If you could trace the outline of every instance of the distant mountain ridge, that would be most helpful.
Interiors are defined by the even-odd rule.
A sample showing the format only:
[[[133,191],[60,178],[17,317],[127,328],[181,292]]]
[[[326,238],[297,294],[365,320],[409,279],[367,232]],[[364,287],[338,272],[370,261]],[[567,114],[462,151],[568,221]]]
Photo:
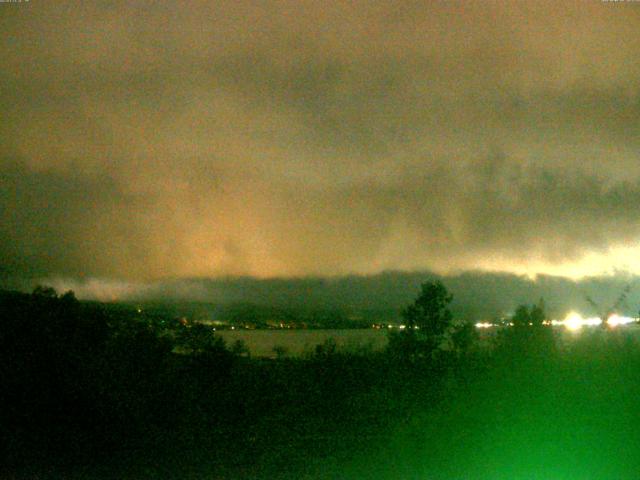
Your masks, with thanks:
[[[71,289],[80,298],[107,301],[150,302],[158,303],[199,302],[215,305],[248,305],[283,309],[337,311],[356,316],[364,311],[385,312],[383,316],[395,315],[415,298],[422,282],[436,278],[442,280],[454,296],[452,308],[457,317],[467,319],[488,319],[511,314],[518,304],[533,303],[543,297],[550,315],[561,316],[570,310],[577,310],[585,314],[595,314],[587,296],[604,307],[613,304],[625,287],[629,287],[627,298],[619,313],[637,317],[640,306],[640,278],[623,273],[611,276],[593,277],[577,281],[561,277],[540,276],[535,279],[506,273],[467,272],[443,277],[431,272],[397,272],[393,271],[367,276],[319,277],[262,279],[247,277],[173,279],[151,283],[135,283],[96,279],[83,280],[63,279],[47,279],[40,281],[51,285],[60,292]],[[33,286],[22,285],[23,291]]]

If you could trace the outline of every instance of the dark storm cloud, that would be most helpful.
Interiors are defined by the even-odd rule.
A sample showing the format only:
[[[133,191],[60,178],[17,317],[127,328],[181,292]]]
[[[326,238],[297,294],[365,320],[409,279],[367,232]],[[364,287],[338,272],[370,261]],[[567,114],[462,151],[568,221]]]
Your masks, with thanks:
[[[322,275],[428,268],[443,272],[477,268],[532,273],[554,271],[577,275],[619,267],[620,253],[607,264],[610,249],[638,248],[640,180],[640,8],[633,4],[537,2],[533,4],[389,2],[189,2],[130,2],[73,4],[3,4],[0,19],[2,58],[0,100],[0,155],[20,162],[0,161],[2,215],[1,244],[4,270],[15,276],[104,276],[134,280],[184,276],[227,275]],[[640,262],[623,266],[640,272]]]

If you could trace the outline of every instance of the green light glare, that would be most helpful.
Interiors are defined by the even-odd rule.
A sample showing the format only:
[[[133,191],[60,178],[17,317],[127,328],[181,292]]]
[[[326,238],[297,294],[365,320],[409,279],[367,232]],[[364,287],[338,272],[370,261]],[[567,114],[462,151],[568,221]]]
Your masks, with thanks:
[[[436,408],[424,407],[423,413],[413,416],[409,427],[401,427],[379,462],[374,462],[375,472],[368,478],[385,480],[412,479],[441,480],[632,480],[640,477],[640,409],[637,404],[640,393],[640,351],[637,340],[627,338],[624,328],[607,331],[589,329],[566,351],[555,357],[540,360],[520,358],[515,355],[498,360],[486,375],[471,382],[458,384]]]

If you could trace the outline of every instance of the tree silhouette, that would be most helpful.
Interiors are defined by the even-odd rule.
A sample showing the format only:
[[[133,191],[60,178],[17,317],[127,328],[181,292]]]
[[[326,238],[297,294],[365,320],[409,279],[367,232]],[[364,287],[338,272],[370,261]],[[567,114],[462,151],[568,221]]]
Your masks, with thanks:
[[[441,281],[436,280],[422,283],[420,293],[414,302],[402,311],[402,316],[405,326],[404,330],[390,338],[390,348],[405,356],[412,357],[430,355],[444,343],[446,334],[452,330],[452,316],[449,306],[453,298]]]
[[[32,294],[34,297],[49,298],[57,298],[57,294],[56,290],[52,287],[48,286],[39,285],[34,288]]]
[[[530,323],[535,327],[543,326],[543,322],[547,319],[545,308],[544,298],[540,298],[540,299],[537,305],[532,305],[530,312]]]
[[[519,305],[516,310],[511,320],[515,328],[523,328],[528,326],[530,322],[531,317],[529,309],[527,305]]]
[[[212,330],[203,324],[197,323],[196,324],[182,327],[179,332],[178,344],[187,352],[195,356],[203,355],[220,354],[227,353],[226,344],[223,338],[214,334]]]
[[[531,305],[522,304],[517,307],[511,320],[513,326],[502,331],[497,340],[504,352],[514,358],[520,359],[524,357],[534,358],[542,358],[547,357],[554,352],[555,344],[553,329],[544,327],[544,322],[547,318],[544,301],[542,297],[537,304]]]
[[[529,306],[522,304],[518,306],[511,320],[515,328],[532,327],[539,327],[543,325],[544,320],[546,320],[546,315],[544,301],[541,297],[538,304]]]
[[[419,329],[424,336],[431,339],[436,340],[440,339],[451,325],[453,317],[448,307],[454,297],[447,290],[441,281],[430,281],[422,284],[420,293],[417,299],[402,312],[402,316],[408,329]]]

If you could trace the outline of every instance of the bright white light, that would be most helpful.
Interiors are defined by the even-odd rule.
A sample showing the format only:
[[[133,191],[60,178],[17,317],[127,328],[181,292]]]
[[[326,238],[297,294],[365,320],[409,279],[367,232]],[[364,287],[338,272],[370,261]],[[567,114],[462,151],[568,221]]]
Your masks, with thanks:
[[[596,317],[584,318],[576,312],[570,312],[567,316],[563,321],[552,321],[552,325],[563,325],[570,330],[575,331],[579,329],[584,326],[596,326],[601,324],[602,320]]]
[[[582,327],[584,319],[576,312],[570,312],[567,316],[563,322],[562,322],[568,329],[573,331],[578,330]]]
[[[479,322],[475,324],[476,329],[477,328],[489,328],[493,326],[493,324],[492,323],[484,322]]]
[[[591,317],[583,320],[583,325],[588,326],[597,326],[601,324],[602,322],[602,320],[598,317]]]
[[[620,316],[616,314],[612,314],[607,320],[607,324],[612,327],[614,327],[620,325],[624,325],[635,322],[635,319],[630,317]]]

